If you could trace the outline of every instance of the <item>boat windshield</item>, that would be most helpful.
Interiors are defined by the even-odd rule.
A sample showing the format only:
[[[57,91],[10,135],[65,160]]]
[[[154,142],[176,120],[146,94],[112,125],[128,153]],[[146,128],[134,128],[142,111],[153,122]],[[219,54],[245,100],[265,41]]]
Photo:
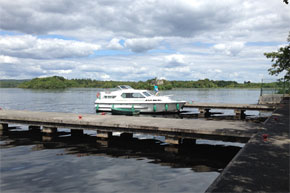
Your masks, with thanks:
[[[120,86],[116,87],[120,89],[122,90],[125,89],[133,89],[133,88],[127,85],[122,85]]]
[[[148,97],[152,95],[148,92],[143,92],[143,96],[144,94],[147,98]]]

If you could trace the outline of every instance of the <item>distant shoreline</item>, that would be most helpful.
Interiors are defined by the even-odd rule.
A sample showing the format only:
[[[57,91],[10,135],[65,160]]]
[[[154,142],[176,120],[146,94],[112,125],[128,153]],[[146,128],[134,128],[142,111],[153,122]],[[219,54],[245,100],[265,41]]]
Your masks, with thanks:
[[[133,82],[129,81],[105,81],[86,79],[73,79],[69,80],[62,77],[56,76],[51,77],[43,78],[37,78],[29,80],[0,80],[0,88],[13,88],[36,89],[54,89],[77,88],[113,88],[119,85],[129,85],[136,89],[141,89],[152,90],[155,82],[155,79],[144,81]],[[239,83],[235,81],[227,81],[221,80],[213,81],[215,80],[203,79],[205,80],[189,81],[174,81],[162,80],[162,84],[158,84],[159,90],[183,89],[200,88],[248,88],[246,89],[252,88],[254,89],[261,88],[262,83],[254,83],[247,81],[243,83]],[[263,88],[274,88],[281,87],[281,83],[274,82],[270,83],[263,83]]]

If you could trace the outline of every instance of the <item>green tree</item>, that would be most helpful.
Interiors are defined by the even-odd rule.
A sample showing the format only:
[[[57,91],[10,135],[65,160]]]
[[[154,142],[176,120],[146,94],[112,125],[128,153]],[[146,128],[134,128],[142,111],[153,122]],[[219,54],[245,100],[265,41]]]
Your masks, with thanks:
[[[287,39],[289,44],[284,47],[278,48],[280,49],[276,52],[266,53],[263,54],[268,58],[271,58],[271,61],[275,63],[272,64],[272,68],[268,69],[270,75],[276,75],[276,76],[282,72],[286,72],[284,79],[289,81],[290,79],[290,31]]]

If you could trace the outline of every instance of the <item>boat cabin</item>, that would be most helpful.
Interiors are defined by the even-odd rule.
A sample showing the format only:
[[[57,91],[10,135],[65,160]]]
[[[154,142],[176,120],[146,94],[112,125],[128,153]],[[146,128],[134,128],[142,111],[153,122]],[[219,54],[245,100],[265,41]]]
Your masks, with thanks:
[[[145,90],[136,90],[131,87],[127,85],[122,85],[117,87],[118,90],[117,91],[107,92],[101,92],[102,97],[100,98],[105,99],[140,99],[144,98],[144,99],[148,97],[153,96],[149,91]]]

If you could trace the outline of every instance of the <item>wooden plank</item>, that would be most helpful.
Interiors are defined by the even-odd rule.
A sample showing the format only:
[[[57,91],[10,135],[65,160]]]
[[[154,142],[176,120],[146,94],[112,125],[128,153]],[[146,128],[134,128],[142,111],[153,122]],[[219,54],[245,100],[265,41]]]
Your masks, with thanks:
[[[199,135],[200,136],[210,135],[222,139],[226,139],[227,137],[246,138],[250,137],[260,128],[257,124],[240,121],[216,121],[208,120],[176,119],[145,117],[111,116],[113,115],[79,114],[67,113],[45,112],[10,110],[0,110],[0,122],[9,123],[7,122],[34,125],[41,125],[45,126],[78,129],[91,129],[96,130],[100,129],[108,131],[117,131],[124,132],[128,131],[133,132],[141,132],[156,133],[161,135],[166,134],[170,135],[173,137],[177,136],[190,137]]]
[[[205,108],[212,109],[210,108],[223,109],[234,109],[251,110],[259,110],[268,111],[272,111],[276,108],[272,106],[263,105],[245,104],[231,104],[213,103],[187,103],[183,106],[187,108],[200,108],[207,109]]]

